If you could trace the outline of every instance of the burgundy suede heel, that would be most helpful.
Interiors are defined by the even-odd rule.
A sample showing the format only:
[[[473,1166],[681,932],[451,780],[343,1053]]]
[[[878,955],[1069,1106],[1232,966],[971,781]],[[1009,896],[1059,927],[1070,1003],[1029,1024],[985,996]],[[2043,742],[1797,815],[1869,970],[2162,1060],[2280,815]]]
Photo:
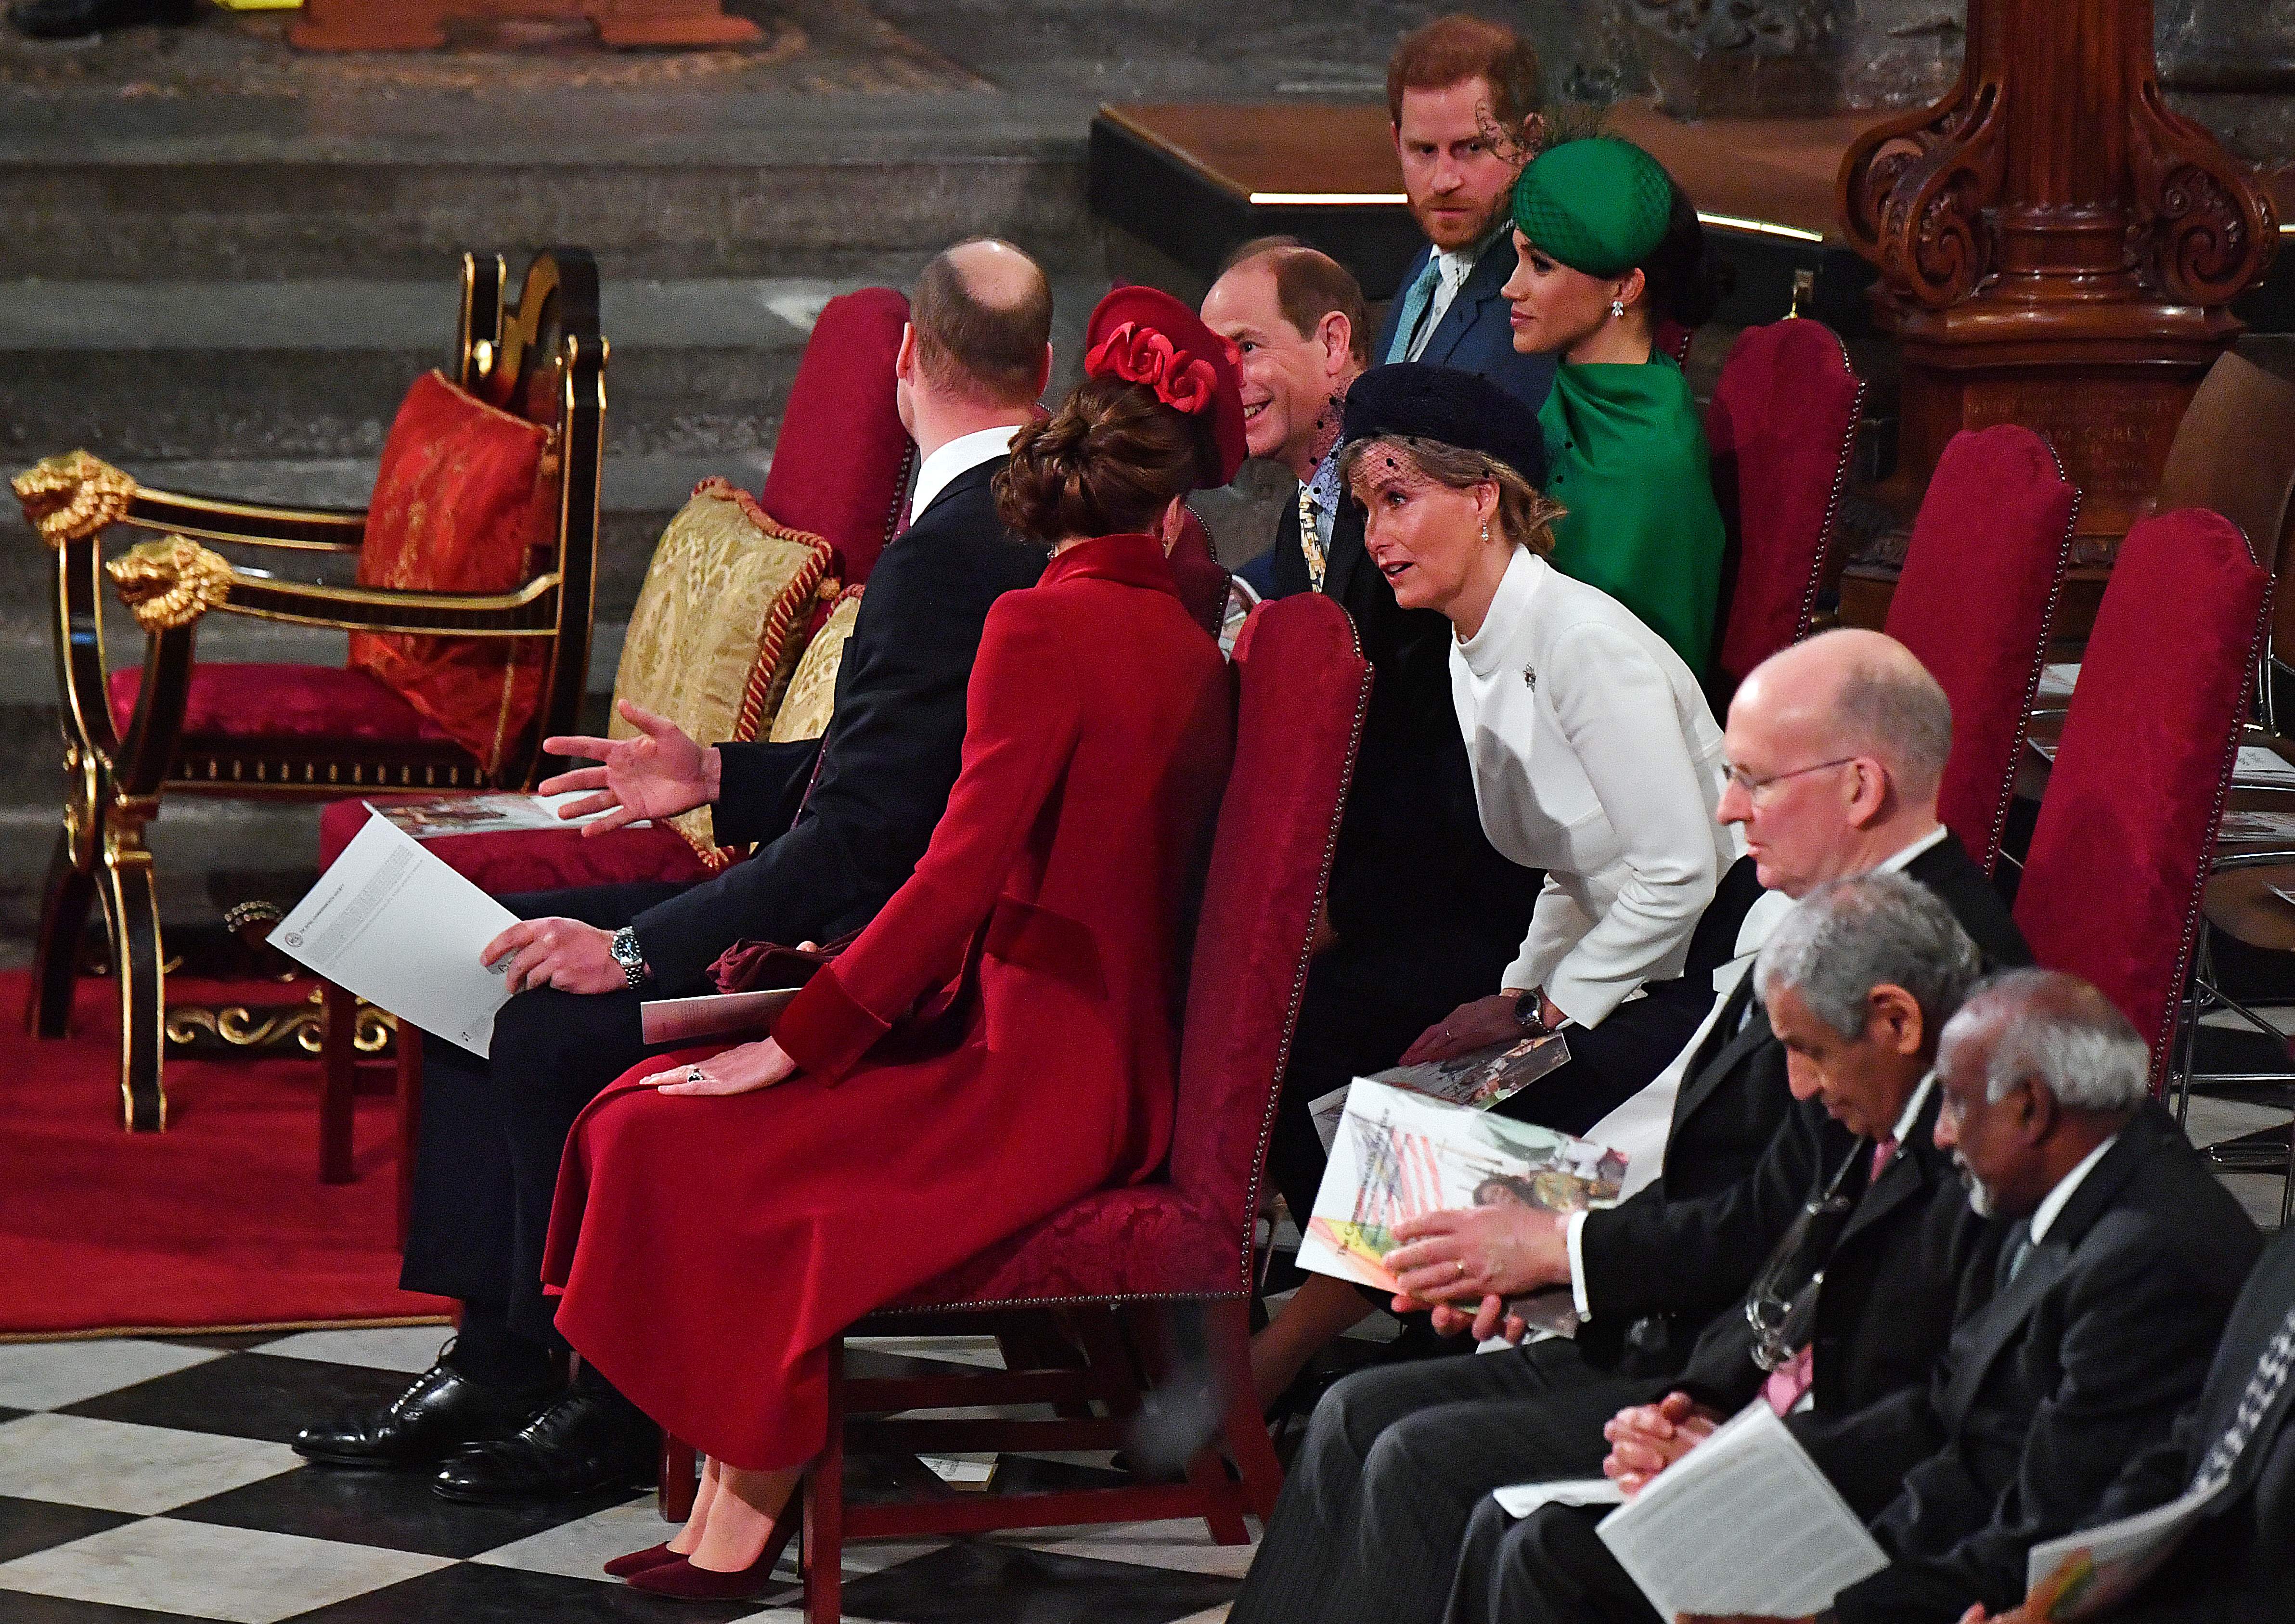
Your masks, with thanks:
[[[602,1564],[602,1571],[609,1576],[624,1578],[681,1558],[681,1555],[672,1550],[669,1542],[666,1541],[641,1550],[614,1558]]]
[[[682,1555],[626,1575],[625,1581],[630,1587],[655,1594],[691,1600],[744,1600],[772,1585],[774,1567],[802,1521],[803,1484],[801,1481],[780,1512],[757,1560],[739,1571],[723,1572],[698,1568]]]

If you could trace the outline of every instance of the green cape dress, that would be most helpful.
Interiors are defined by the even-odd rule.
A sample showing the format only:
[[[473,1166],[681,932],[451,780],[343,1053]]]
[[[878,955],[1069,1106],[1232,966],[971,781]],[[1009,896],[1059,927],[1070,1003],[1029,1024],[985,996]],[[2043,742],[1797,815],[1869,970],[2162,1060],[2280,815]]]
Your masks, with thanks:
[[[1615,598],[1667,641],[1701,678],[1709,669],[1725,546],[1724,525],[1712,494],[1707,445],[1695,404],[1679,367],[1656,352],[1648,363],[1562,364],[1540,413],[1548,464],[1546,493],[1568,510],[1556,526],[1555,567]]]

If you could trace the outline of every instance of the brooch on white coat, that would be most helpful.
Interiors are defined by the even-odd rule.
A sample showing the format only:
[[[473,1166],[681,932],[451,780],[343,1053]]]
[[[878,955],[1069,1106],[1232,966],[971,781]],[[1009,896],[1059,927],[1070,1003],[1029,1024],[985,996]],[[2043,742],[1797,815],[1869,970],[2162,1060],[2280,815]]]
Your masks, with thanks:
[[[1533,668],[1526,665],[1523,670],[1523,676],[1526,688],[1534,691],[1536,684],[1536,674]]]

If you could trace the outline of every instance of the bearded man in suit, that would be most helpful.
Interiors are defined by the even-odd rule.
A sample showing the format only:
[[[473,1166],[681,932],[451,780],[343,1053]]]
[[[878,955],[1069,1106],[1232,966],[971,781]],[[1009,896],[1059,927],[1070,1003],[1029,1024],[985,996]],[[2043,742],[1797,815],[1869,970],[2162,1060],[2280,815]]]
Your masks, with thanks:
[[[540,1285],[541,1253],[562,1151],[574,1119],[594,1095],[647,1054],[639,1012],[643,1000],[709,992],[708,967],[736,940],[828,941],[863,926],[908,877],[944,809],[963,748],[967,686],[988,610],[1001,593],[1034,584],[1047,555],[1003,527],[989,487],[1018,428],[1030,420],[1050,370],[1049,284],[1036,264],[1010,244],[978,239],[943,251],[922,272],[894,368],[899,414],[920,451],[911,524],[876,564],[839,670],[831,722],[819,745],[703,745],[659,718],[626,712],[641,730],[631,739],[551,739],[551,753],[601,760],[542,787],[595,792],[571,812],[603,811],[586,833],[710,805],[718,845],[760,842],[756,853],[698,885],[628,884],[502,899],[521,918],[485,950],[515,993],[496,1016],[490,1061],[441,1041],[425,1047],[424,1105],[403,1285],[461,1301],[459,1336],[388,1406],[303,1429],[293,1447],[323,1466],[435,1468],[434,1493],[463,1502],[543,1498],[651,1481],[657,1440],[650,1423],[591,1369],[568,1386],[554,1373],[566,1350]]]
[[[1429,242],[1409,267],[1371,353],[1375,363],[1424,362],[1483,375],[1536,411],[1543,403],[1554,378],[1554,358],[1515,352],[1508,304],[1500,291],[1515,268],[1507,205],[1514,183],[1541,131],[1540,65],[1531,47],[1504,24],[1454,12],[1404,36],[1389,62],[1386,85],[1392,131],[1410,211]]]

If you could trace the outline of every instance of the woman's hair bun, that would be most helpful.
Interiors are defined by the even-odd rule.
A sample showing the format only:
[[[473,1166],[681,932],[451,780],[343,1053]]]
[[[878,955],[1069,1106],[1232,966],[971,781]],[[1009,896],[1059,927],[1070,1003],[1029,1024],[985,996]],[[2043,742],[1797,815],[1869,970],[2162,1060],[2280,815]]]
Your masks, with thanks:
[[[997,475],[992,486],[1000,518],[1015,533],[1049,543],[1074,537],[1144,531],[1152,527],[1171,501],[1196,486],[1203,452],[1197,422],[1158,401],[1150,388],[1110,377],[1084,379],[1049,417],[1023,427],[1015,437],[1007,467]]]

